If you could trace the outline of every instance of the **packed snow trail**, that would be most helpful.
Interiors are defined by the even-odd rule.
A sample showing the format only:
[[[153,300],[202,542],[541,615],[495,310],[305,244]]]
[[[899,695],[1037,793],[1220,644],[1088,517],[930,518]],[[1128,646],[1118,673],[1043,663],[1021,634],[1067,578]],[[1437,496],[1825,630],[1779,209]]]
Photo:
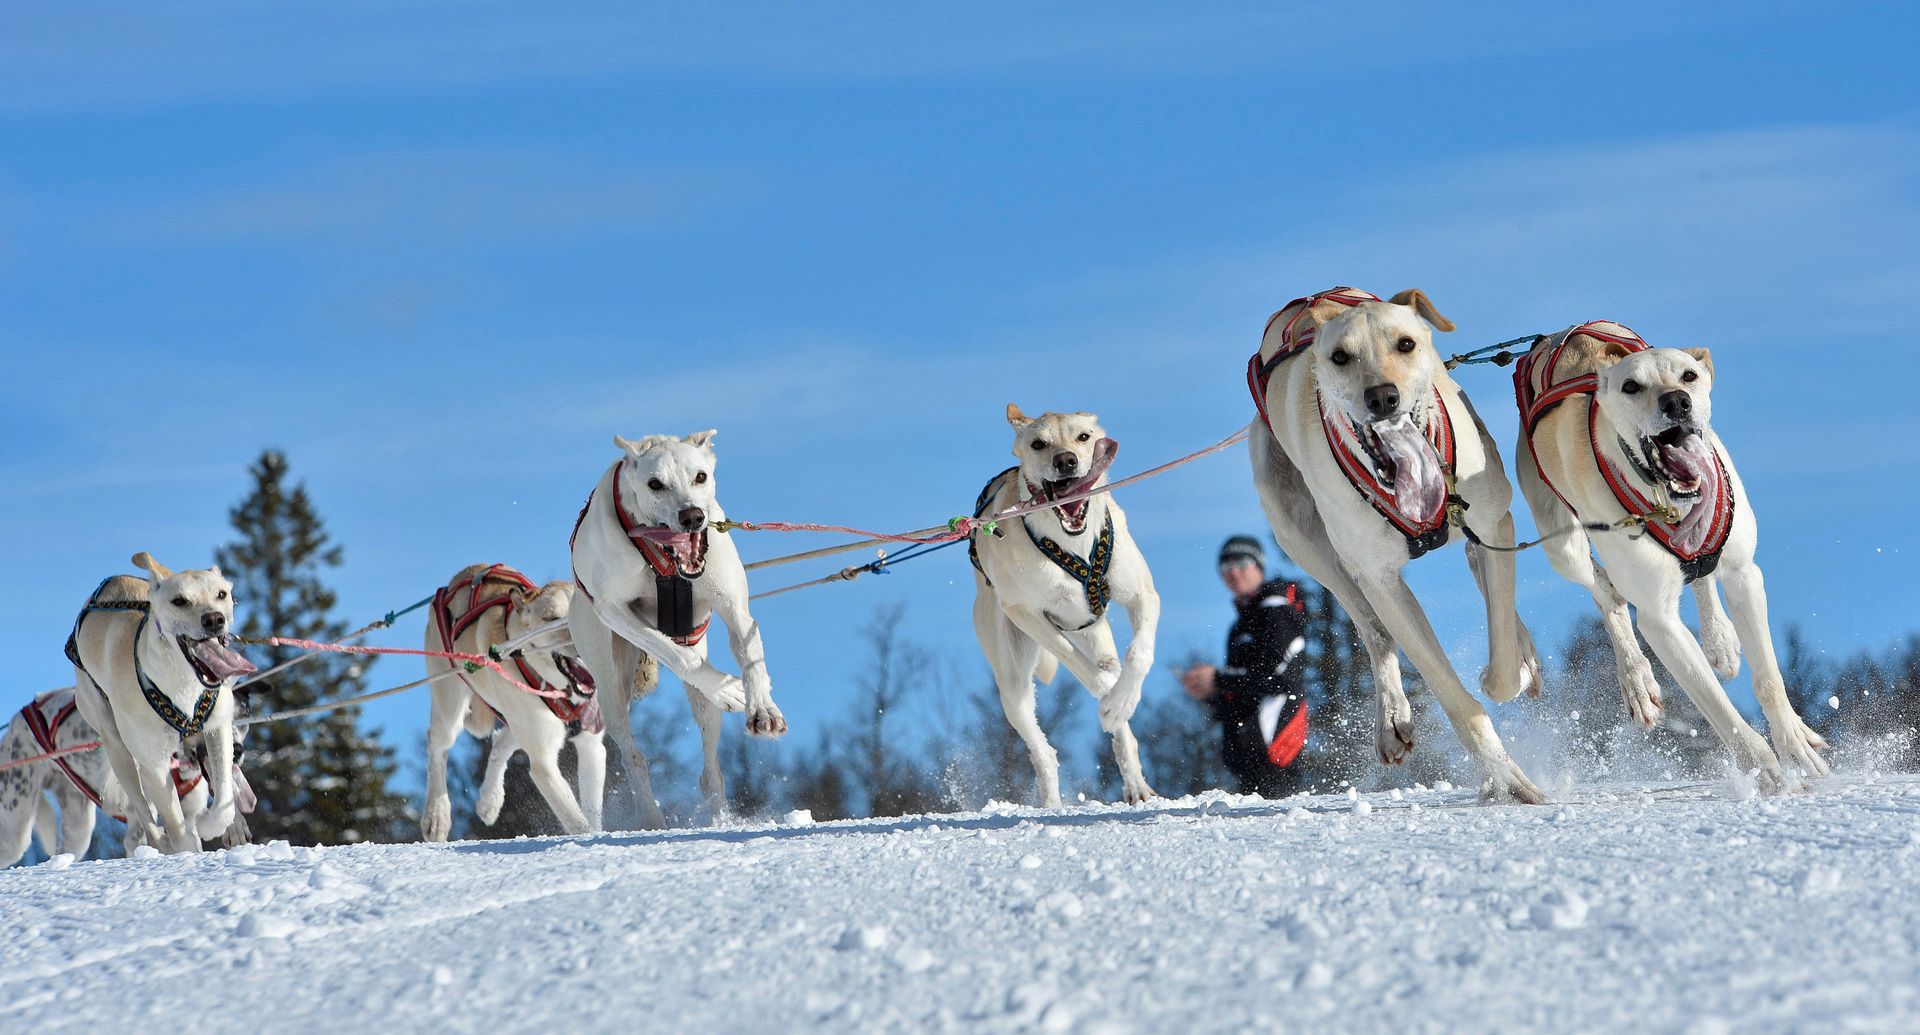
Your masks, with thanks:
[[[1584,788],[1549,807],[1480,807],[1460,789],[1265,802],[1216,794],[1136,808],[1103,805],[799,826],[751,826],[585,838],[307,849],[270,845],[185,857],[43,865],[0,872],[0,1026],[15,1032],[194,1030],[239,1022],[280,1031],[1218,1031],[1237,1030],[1657,1032],[1915,1031],[1920,1014],[1920,777],[1836,778],[1812,793],[1746,800],[1730,785]]]

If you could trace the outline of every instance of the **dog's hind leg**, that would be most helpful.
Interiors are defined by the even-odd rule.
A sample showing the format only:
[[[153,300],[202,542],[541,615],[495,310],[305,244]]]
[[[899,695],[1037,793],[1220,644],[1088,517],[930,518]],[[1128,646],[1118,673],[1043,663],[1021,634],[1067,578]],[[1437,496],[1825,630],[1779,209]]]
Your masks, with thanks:
[[[1734,624],[1721,604],[1718,588],[1719,576],[1712,575],[1695,580],[1692,587],[1698,611],[1700,641],[1711,666],[1722,679],[1731,679],[1738,675],[1740,664],[1741,642]]]
[[[597,832],[603,829],[603,808],[605,787],[606,751],[603,734],[583,732],[571,737],[576,753],[577,793],[581,808],[590,832]]]
[[[1466,550],[1469,567],[1482,594],[1487,612],[1489,646],[1488,663],[1480,675],[1481,690],[1497,704],[1510,701],[1524,692],[1533,697],[1540,696],[1542,680],[1539,660],[1529,632],[1516,609],[1516,558],[1513,553],[1486,549],[1469,541]],[[1475,527],[1475,533],[1488,542],[1509,547],[1516,542],[1514,521],[1510,513],[1503,514],[1486,529]],[[1470,509],[1466,519],[1472,528],[1476,518]]]
[[[56,792],[59,814],[57,836],[58,852],[71,854],[77,859],[84,859],[90,847],[96,819],[96,806],[69,783],[62,780],[67,786]]]
[[[728,817],[728,805],[723,774],[721,770],[718,752],[722,728],[723,711],[702,692],[683,684],[693,716],[700,732],[702,747],[702,769],[699,784],[703,800],[711,823],[716,826],[724,823]]]
[[[530,776],[551,809],[565,834],[578,836],[588,831],[587,821],[559,767],[558,758],[565,739],[565,726],[555,720],[526,724],[514,734],[528,758]]]
[[[1507,753],[1483,706],[1464,688],[1430,622],[1397,567],[1371,572],[1363,584],[1368,599],[1436,696],[1457,735],[1483,774],[1482,798],[1486,800],[1538,804],[1548,800]]]
[[[521,748],[510,729],[503,725],[494,730],[489,740],[487,764],[475,807],[476,815],[483,824],[490,826],[496,822],[504,805],[506,773],[513,755]]]
[[[1762,569],[1750,562],[1726,565],[1722,572],[1736,628],[1753,670],[1754,693],[1767,720],[1771,740],[1782,761],[1795,765],[1806,777],[1828,776],[1831,769],[1819,752],[1828,744],[1807,725],[1791,706],[1772,645]]]
[[[1615,590],[1604,569],[1594,562],[1589,534],[1540,476],[1527,440],[1523,435],[1517,447],[1517,481],[1529,505],[1549,563],[1563,578],[1587,590],[1600,614],[1602,625],[1613,650],[1617,678],[1631,720],[1650,728],[1663,715],[1663,698],[1651,665],[1640,648],[1626,600]]]
[[[1056,808],[1060,805],[1057,753],[1051,746],[1037,721],[1035,689],[1032,677],[1041,652],[1039,646],[1006,618],[993,591],[982,586],[975,599],[973,618],[979,641],[993,672],[1001,703],[1009,724],[1027,748],[1035,773],[1041,807]]]
[[[1369,658],[1377,704],[1377,758],[1389,765],[1404,763],[1416,742],[1410,704],[1404,693],[1397,646],[1368,599],[1340,560],[1301,474],[1262,425],[1255,424],[1249,439],[1256,491],[1276,540],[1289,559],[1330,592],[1350,616]]]
[[[427,776],[426,799],[421,815],[423,840],[441,843],[449,838],[452,824],[447,778],[448,753],[454,745],[465,722],[471,692],[458,678],[449,677],[430,683],[431,707],[427,738]],[[444,659],[429,658],[426,664],[431,677],[452,671]],[[436,636],[430,632],[428,650],[447,650],[438,644]]]
[[[655,829],[665,827],[665,819],[652,792],[646,758],[634,740],[630,719],[632,703],[644,688],[635,683],[649,661],[640,649],[617,636],[602,622],[596,608],[572,608],[567,619],[577,654],[595,679],[608,732],[621,752],[626,768],[626,786],[631,793],[643,827]]]
[[[0,868],[11,866],[24,855],[41,822],[37,813],[48,807],[31,765],[0,772]],[[42,829],[38,832],[48,853],[52,855],[54,842],[48,837],[50,830]]]

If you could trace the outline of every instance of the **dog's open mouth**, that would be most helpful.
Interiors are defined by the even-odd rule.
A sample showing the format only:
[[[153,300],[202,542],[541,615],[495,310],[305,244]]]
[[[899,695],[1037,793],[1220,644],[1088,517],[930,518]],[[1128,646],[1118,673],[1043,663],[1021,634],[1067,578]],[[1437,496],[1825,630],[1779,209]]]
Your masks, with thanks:
[[[180,649],[201,683],[207,687],[216,687],[227,680],[255,672],[257,668],[243,656],[229,647],[229,638],[225,635],[194,640],[182,635],[176,638]]]
[[[679,572],[684,575],[695,576],[703,572],[709,544],[707,531],[691,532],[678,531],[663,525],[646,527],[641,532],[649,542],[666,549],[671,555]]]
[[[1110,438],[1102,438],[1095,444],[1091,467],[1087,475],[1075,478],[1062,478],[1042,481],[1036,489],[1029,481],[1030,493],[1039,500],[1053,502],[1082,493],[1092,488],[1105,475],[1117,453],[1117,441]],[[1085,530],[1092,496],[1084,496],[1078,499],[1055,503],[1052,509],[1058,517],[1065,533],[1076,536]]]
[[[594,681],[589,671],[579,659],[559,651],[554,651],[549,653],[558,671],[567,676],[569,693],[572,697],[577,698],[592,696],[596,689]]]
[[[1393,418],[1364,425],[1354,424],[1356,436],[1374,469],[1377,482],[1393,491],[1396,508],[1406,519],[1424,521],[1442,507],[1446,496],[1446,477],[1440,458],[1427,434],[1422,412],[1407,412]]]
[[[1651,474],[1654,481],[1664,485],[1676,501],[1696,500],[1715,475],[1715,460],[1711,449],[1697,427],[1685,424],[1677,424],[1656,435],[1643,437],[1640,443],[1640,457],[1635,458],[1644,464],[1643,476]]]

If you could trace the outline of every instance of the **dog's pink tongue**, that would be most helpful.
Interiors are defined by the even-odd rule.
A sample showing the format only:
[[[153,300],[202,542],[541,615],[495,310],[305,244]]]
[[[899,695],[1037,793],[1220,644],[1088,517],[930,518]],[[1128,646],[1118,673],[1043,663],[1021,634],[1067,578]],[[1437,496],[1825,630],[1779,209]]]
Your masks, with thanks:
[[[1374,425],[1372,429],[1384,453],[1395,464],[1394,491],[1396,507],[1402,516],[1412,521],[1425,521],[1442,508],[1446,493],[1445,477],[1439,457],[1427,437],[1409,415]]]
[[[213,638],[209,638],[194,645],[192,649],[195,659],[217,678],[224,680],[252,673],[257,668],[242,655]]]
[[[1713,479],[1715,472],[1715,462],[1711,449],[1700,435],[1688,435],[1677,445],[1664,445],[1660,446],[1663,463],[1683,481],[1689,481],[1704,486]]]
[[[1118,446],[1117,440],[1102,437],[1095,445],[1092,465],[1088,474],[1074,483],[1058,496],[1065,497],[1092,488],[1097,480],[1106,474],[1117,454]]]

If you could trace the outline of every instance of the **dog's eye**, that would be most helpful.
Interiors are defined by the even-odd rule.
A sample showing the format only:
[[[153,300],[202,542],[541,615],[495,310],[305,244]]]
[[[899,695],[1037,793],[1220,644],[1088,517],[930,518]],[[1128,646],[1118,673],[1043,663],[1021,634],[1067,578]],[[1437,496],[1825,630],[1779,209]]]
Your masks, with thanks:
[[[183,596],[176,596],[171,602],[173,606],[180,607],[185,607],[189,606],[189,600]]]
[[[1630,379],[1623,382],[1621,386],[1621,391],[1626,395],[1637,394],[1641,389],[1641,385],[1636,381]]]
[[[1344,350],[1336,349],[1330,354],[1329,358],[1332,363],[1338,366],[1345,366],[1350,360],[1352,356]]]
[[[1046,445],[1045,441],[1036,439],[1031,442],[1031,449],[1038,451],[1045,449]]]
[[[219,590],[216,595],[216,600],[225,601],[228,597],[228,592],[225,590]]]
[[[659,492],[664,491],[666,487],[663,482],[656,478],[652,478],[648,480],[648,486],[652,491]]]
[[[1078,436],[1077,441],[1080,442],[1085,442],[1089,441],[1091,437],[1090,433],[1084,432]]]
[[[1688,370],[1682,373],[1681,380],[1685,383],[1695,383],[1698,379],[1698,373],[1692,370]]]
[[[708,476],[706,472],[702,471],[697,473],[694,479],[694,484],[705,484],[708,479]]]
[[[1410,337],[1402,337],[1396,344],[1397,350],[1401,353],[1411,353],[1416,347],[1416,341]]]

